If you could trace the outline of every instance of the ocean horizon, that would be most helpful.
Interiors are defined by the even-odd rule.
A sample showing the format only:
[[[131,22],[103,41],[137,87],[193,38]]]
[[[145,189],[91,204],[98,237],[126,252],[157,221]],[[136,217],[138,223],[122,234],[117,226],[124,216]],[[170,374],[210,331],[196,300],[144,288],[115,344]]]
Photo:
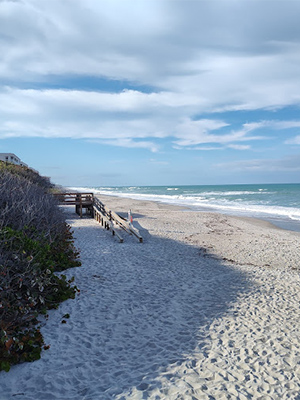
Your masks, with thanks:
[[[147,186],[123,186],[111,187],[103,186],[75,187],[69,189],[84,191],[89,191],[99,195],[106,195],[153,201],[186,207],[188,210],[217,212],[237,216],[249,217],[262,219],[268,221],[281,228],[300,232],[300,184],[243,184],[221,185],[191,185]]]

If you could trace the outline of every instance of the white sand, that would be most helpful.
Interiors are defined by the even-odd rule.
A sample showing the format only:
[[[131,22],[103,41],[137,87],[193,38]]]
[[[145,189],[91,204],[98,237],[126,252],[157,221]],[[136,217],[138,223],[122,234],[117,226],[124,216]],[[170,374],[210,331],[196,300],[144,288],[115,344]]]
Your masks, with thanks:
[[[101,197],[114,211],[127,212],[130,207],[133,211],[134,223],[144,238],[144,244],[138,243],[137,239],[123,234],[125,242],[121,244],[92,219],[77,219],[73,212],[68,216],[75,232],[76,244],[81,250],[82,267],[68,271],[68,276],[73,276],[81,291],[77,298],[63,303],[58,310],[51,311],[49,319],[42,329],[46,343],[52,347],[43,353],[40,361],[14,366],[9,373],[0,372],[0,399],[45,400],[172,399],[300,399],[300,332],[299,319],[300,287],[299,234],[278,229],[259,221],[228,217],[217,214],[188,212],[162,204],[106,197]],[[66,324],[61,324],[62,316],[68,312],[71,316]]]

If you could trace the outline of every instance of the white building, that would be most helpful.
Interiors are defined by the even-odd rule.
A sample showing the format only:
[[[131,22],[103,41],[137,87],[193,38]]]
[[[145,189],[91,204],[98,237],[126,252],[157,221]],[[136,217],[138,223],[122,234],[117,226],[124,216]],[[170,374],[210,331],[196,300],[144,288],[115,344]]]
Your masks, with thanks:
[[[28,167],[28,166],[26,163],[22,162],[20,158],[18,157],[13,153],[0,153],[0,161],[2,161],[10,163],[17,165]]]

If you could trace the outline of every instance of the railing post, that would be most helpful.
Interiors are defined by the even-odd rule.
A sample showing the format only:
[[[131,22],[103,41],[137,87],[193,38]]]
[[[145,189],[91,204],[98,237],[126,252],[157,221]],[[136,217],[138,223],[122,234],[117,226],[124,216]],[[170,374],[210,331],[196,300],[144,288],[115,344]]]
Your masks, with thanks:
[[[82,218],[82,196],[80,193],[80,218]]]

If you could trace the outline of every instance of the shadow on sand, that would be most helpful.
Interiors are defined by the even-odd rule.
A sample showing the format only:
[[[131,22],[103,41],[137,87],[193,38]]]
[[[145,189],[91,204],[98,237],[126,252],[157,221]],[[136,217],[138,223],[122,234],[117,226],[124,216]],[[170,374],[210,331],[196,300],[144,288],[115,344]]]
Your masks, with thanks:
[[[204,346],[208,328],[212,322],[228,311],[230,303],[234,302],[239,294],[250,289],[245,275],[238,269],[224,264],[221,260],[203,257],[205,250],[174,241],[153,236],[137,222],[137,217],[142,223],[143,215],[135,215],[135,225],[139,230],[144,239],[144,243],[139,245],[134,238],[125,238],[125,243],[121,244],[115,243],[108,233],[104,241],[93,254],[94,260],[98,259],[97,273],[104,279],[102,284],[88,287],[89,294],[97,298],[97,315],[92,320],[98,325],[97,336],[99,346],[96,354],[90,358],[92,377],[99,377],[91,382],[86,382],[85,400],[95,399],[96,394],[103,399],[119,398],[124,399],[135,389],[141,391],[143,400],[149,398],[154,389],[161,389],[160,377],[167,372],[170,366],[184,363],[192,360],[194,351],[205,351]],[[89,250],[82,250],[83,268],[90,274],[91,255]],[[83,235],[92,236],[91,228],[81,227],[78,242]],[[85,312],[96,312],[91,302]],[[172,381],[172,373],[168,378]]]
[[[29,376],[31,366],[19,366],[17,384],[29,400],[43,393],[43,399],[102,400],[127,399],[133,391],[139,391],[142,399],[153,398],[151,394],[158,390],[163,393],[162,376],[172,382],[172,366],[196,364],[195,351],[204,353],[208,329],[213,321],[226,313],[239,294],[250,289],[246,276],[238,269],[224,264],[220,260],[202,257],[202,249],[171,240],[151,236],[147,230],[135,223],[144,239],[144,243],[140,244],[132,237],[128,237],[124,243],[120,244],[100,226],[80,223],[80,227],[76,227],[77,217],[72,213],[67,215],[74,223],[75,243],[81,250],[82,267],[74,269],[71,274],[75,276],[75,282],[81,290],[81,296],[69,302],[71,317],[64,328],[64,334],[55,326],[55,321],[45,326],[48,341],[56,345],[57,359],[47,352],[40,361],[38,373],[34,381],[34,388],[27,384],[25,370]],[[141,214],[139,218],[141,224],[143,219]]]

